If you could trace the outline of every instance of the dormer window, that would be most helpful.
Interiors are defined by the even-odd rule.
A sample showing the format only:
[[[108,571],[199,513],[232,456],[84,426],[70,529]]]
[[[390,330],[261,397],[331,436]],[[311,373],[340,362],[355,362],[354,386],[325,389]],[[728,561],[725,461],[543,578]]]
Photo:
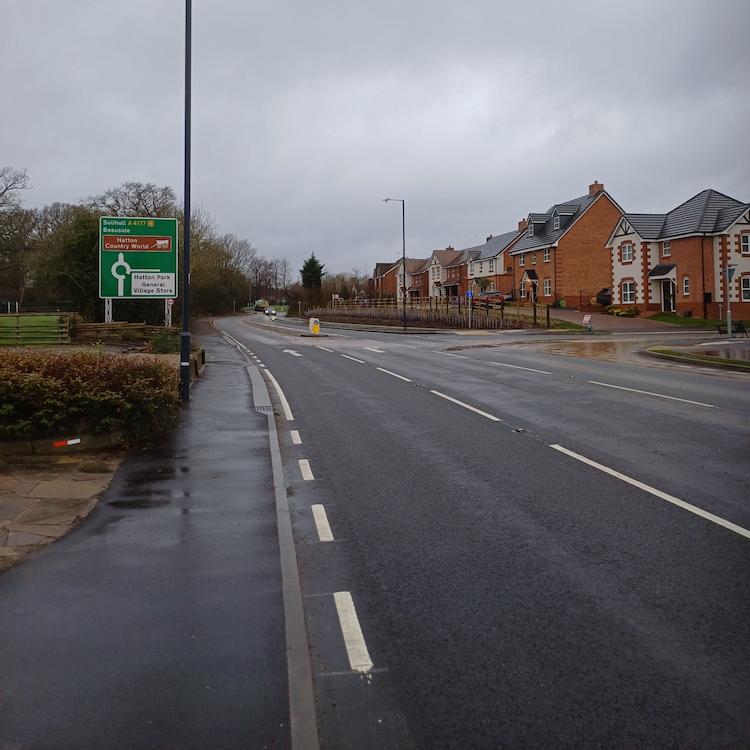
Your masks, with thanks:
[[[534,227],[533,222],[530,222],[528,228],[528,235],[526,236],[532,237],[534,234]]]
[[[553,229],[555,230],[559,230],[560,226],[560,219],[559,215],[555,215],[553,218]]]

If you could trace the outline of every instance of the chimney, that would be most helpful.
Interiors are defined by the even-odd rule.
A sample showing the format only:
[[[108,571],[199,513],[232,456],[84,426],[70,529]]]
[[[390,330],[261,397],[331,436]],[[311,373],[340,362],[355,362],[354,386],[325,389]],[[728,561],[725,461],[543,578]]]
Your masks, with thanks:
[[[589,195],[592,196],[603,191],[604,189],[604,185],[595,180],[593,184],[589,185]]]
[[[525,218],[518,221],[518,230],[519,232],[526,231],[528,228],[528,220]]]
[[[493,235],[491,234],[486,238],[486,242],[489,242],[493,237]]]
[[[446,247],[447,252],[448,251],[452,251],[454,250],[453,246],[450,245]]]

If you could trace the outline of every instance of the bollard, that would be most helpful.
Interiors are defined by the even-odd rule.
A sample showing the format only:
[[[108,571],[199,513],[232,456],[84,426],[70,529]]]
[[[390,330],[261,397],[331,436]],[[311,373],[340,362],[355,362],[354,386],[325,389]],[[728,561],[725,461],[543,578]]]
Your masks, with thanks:
[[[311,335],[320,335],[320,322],[318,318],[311,317],[309,320],[309,331]]]

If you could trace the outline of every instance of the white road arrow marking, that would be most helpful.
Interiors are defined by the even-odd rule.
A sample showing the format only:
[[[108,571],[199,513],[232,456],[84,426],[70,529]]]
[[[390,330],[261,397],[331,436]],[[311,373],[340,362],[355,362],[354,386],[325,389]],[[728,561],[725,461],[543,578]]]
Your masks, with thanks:
[[[283,349],[283,353],[288,353],[292,355],[293,356],[299,357],[303,356],[303,355],[294,350],[285,349],[284,351]]]

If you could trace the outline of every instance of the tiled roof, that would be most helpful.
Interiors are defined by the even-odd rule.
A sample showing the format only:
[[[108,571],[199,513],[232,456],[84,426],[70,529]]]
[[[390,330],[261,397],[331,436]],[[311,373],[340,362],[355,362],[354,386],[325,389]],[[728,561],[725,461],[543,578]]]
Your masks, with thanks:
[[[500,235],[489,237],[484,244],[465,249],[463,252],[473,254],[466,260],[482,260],[496,257],[500,254],[520,235],[517,229]]]
[[[653,240],[704,233],[711,234],[723,232],[741,216],[750,206],[712,189],[706,189],[665,214],[625,214],[626,219],[643,239]]]
[[[534,233],[531,237],[527,234],[516,243],[511,251],[512,256],[525,251],[549,246],[555,243],[566,230],[596,199],[599,195],[606,194],[602,191],[593,195],[587,195],[554,205],[542,214],[529,213],[529,219],[534,221]],[[552,213],[556,210],[561,215],[560,228],[553,230]],[[544,220],[544,224],[536,223],[536,216],[540,221]]]
[[[434,250],[432,256],[436,258],[442,267],[446,267],[452,264],[461,253],[463,251],[450,250],[447,249],[443,250]]]
[[[666,275],[673,269],[676,267],[676,264],[659,264],[649,271],[648,276],[650,277],[654,277]]]
[[[380,263],[380,262],[375,264],[374,275],[375,278],[381,276],[389,270],[395,266],[396,262]]]
[[[430,259],[423,259],[406,258],[406,269],[407,273],[412,274],[416,272],[422,268]]]

